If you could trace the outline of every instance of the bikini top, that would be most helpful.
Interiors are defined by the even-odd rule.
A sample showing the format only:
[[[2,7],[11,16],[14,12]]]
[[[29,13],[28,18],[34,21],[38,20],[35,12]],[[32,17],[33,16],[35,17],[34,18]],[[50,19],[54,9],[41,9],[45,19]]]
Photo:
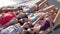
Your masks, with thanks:
[[[32,13],[28,16],[30,16],[31,21],[33,21],[33,22],[37,20],[37,16],[33,13]]]

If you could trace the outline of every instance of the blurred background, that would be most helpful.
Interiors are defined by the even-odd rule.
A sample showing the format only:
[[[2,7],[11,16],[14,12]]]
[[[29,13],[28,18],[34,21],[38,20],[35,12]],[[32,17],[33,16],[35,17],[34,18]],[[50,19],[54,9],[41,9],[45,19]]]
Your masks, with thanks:
[[[48,0],[50,4],[52,4],[58,7],[59,9],[60,7],[60,0]]]

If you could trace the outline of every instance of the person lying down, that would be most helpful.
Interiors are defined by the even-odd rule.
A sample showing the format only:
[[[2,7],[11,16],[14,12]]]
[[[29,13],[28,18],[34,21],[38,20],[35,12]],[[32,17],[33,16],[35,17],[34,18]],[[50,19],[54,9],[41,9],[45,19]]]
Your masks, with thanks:
[[[36,32],[34,33],[38,34],[38,32],[42,30],[43,31],[44,31],[48,28],[50,27],[50,23],[52,23],[54,26],[53,19],[52,20],[51,16],[47,16],[45,15],[44,17],[40,19],[34,24],[33,28],[28,28],[27,31],[31,32],[29,33],[33,33]]]
[[[54,17],[56,17],[54,16],[54,13],[56,16],[55,11],[54,11],[51,13],[51,12],[47,12],[47,14],[43,18],[39,19],[37,22],[36,21],[33,28],[28,28],[27,32],[29,32],[29,33],[34,33],[35,32],[36,34],[38,34],[39,31],[45,31],[48,28],[50,27],[50,23],[52,23],[53,26],[54,26],[54,21],[53,20],[54,20]],[[51,7],[47,9],[50,9],[51,10],[52,7],[54,6]],[[59,10],[54,8],[52,10],[56,9],[55,10]],[[53,14],[52,14],[53,13]],[[53,16],[53,17],[52,17]]]

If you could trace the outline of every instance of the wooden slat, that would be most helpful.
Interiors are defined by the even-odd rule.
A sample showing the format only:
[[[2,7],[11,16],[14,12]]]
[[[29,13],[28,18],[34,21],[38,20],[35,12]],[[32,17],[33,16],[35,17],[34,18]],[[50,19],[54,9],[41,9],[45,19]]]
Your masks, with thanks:
[[[53,25],[58,26],[56,25],[60,24],[60,10],[59,10],[54,20],[54,21],[55,24]]]
[[[49,1],[45,0],[41,3],[40,2],[39,9],[39,10],[45,7],[46,6],[46,2],[47,2]]]
[[[40,19],[45,15],[43,15],[39,16],[39,17],[35,22],[34,21],[32,25],[35,25],[36,22],[40,20],[38,19]]]
[[[60,10],[59,10],[54,20],[54,26],[53,27],[49,27],[49,28],[50,29],[45,31],[46,34],[54,29],[60,22]]]
[[[43,10],[46,11],[51,11],[52,10],[57,12],[57,14],[54,20],[55,24],[54,22],[54,27],[53,25],[50,21],[50,26],[47,30],[43,32],[43,34],[46,33],[46,34],[52,30],[52,28],[53,30],[55,26],[56,27],[60,22],[59,23],[60,17],[60,11],[58,11],[58,7],[57,9],[54,5],[50,6]],[[53,11],[53,13],[54,13],[54,12]],[[49,30],[48,31],[48,29],[49,29]]]

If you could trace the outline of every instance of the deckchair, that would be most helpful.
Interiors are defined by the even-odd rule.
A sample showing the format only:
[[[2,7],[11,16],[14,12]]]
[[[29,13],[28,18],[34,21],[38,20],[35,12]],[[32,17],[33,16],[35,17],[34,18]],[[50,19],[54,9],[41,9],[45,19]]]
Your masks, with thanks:
[[[54,27],[52,23],[50,23],[50,27],[46,30],[39,34],[46,34],[53,30],[58,24],[59,26],[59,22],[60,18],[59,20],[60,15],[59,17],[60,13],[60,10],[59,12],[57,7],[56,9],[56,7],[52,5],[51,7],[50,5],[50,8],[45,10],[45,11],[49,11],[53,10],[53,13],[55,13],[55,10],[57,12],[56,17],[55,15],[53,22],[54,20]]]
[[[42,10],[44,11],[40,11],[43,12],[50,12],[52,9],[54,14],[55,13],[59,14],[58,9],[59,8],[57,8],[53,5],[50,6],[46,8]],[[50,27],[45,31],[39,31],[43,33],[39,33],[41,34],[45,34],[49,32],[55,28],[52,28],[57,26],[55,24],[56,24],[55,21],[57,19],[54,15],[54,23],[54,27],[53,25],[52,23],[50,23]],[[33,24],[34,26],[36,22],[40,19],[44,17],[44,14],[43,16],[41,15]],[[56,14],[56,16],[57,16],[57,15]]]
[[[33,4],[33,1],[29,2],[28,1],[28,5],[27,3],[25,4],[21,5],[23,6],[27,6],[25,5],[27,4],[28,7],[32,9],[30,11],[34,12],[45,7],[45,5],[48,6],[50,6],[46,4],[48,4],[48,1],[46,0],[42,0],[40,1],[36,0],[39,2],[34,2]],[[38,6],[34,5],[36,4],[40,5]],[[25,11],[27,10],[22,9]]]
[[[39,10],[44,8],[50,5],[48,2],[48,0],[44,0],[43,2],[39,4]]]

